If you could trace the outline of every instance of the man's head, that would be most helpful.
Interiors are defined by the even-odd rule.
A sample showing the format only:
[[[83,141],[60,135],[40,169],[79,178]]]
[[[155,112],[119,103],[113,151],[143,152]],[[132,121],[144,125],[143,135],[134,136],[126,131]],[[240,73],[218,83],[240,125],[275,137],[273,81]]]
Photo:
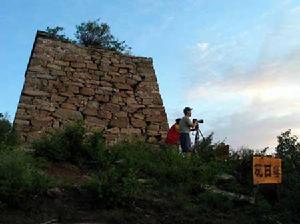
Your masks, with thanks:
[[[188,107],[185,107],[183,111],[184,115],[190,117],[191,115],[192,108]]]
[[[179,123],[181,119],[182,118],[178,118],[175,120],[176,124],[180,124]]]

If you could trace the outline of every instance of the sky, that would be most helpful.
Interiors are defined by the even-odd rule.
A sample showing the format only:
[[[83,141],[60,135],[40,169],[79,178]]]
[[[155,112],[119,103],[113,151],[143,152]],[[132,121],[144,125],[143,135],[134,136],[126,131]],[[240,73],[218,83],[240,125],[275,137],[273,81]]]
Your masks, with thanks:
[[[8,114],[13,120],[23,84],[25,71],[28,62],[34,39],[37,30],[44,30],[48,26],[61,26],[65,28],[65,34],[73,39],[76,25],[86,21],[98,19],[109,24],[112,32],[118,39],[123,40],[132,48],[132,54],[139,56],[152,57],[163,101],[170,125],[177,118],[182,116],[182,111],[185,106],[193,107],[192,117],[205,120],[200,127],[205,136],[214,131],[214,142],[224,141],[234,149],[245,147],[256,149],[271,148],[276,147],[276,136],[291,128],[293,134],[300,136],[300,0],[266,0],[262,1],[236,0],[105,0],[0,0],[0,112]]]

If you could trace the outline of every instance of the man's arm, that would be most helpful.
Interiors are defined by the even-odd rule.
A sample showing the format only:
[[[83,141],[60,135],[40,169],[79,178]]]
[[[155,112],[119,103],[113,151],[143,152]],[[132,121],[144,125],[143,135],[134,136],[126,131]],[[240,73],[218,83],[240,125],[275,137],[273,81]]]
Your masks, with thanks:
[[[195,128],[195,127],[197,123],[198,122],[193,123],[189,118],[186,118],[186,122],[187,126],[191,128]]]

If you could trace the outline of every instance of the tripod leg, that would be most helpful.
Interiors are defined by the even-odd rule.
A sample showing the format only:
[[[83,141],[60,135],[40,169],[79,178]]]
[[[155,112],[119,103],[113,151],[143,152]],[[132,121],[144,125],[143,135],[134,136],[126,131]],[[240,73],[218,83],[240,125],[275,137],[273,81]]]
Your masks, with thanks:
[[[200,129],[199,130],[199,131],[201,135],[201,136],[205,142],[205,138]]]

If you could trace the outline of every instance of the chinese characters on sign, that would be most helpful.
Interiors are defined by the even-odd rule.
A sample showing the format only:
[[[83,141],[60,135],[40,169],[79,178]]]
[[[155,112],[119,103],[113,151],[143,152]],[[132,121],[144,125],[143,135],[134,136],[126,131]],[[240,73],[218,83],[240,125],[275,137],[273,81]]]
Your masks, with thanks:
[[[281,163],[281,159],[277,158],[269,157],[260,157],[256,156],[258,157],[253,157],[253,181],[254,185],[263,184],[278,184],[282,182]]]

